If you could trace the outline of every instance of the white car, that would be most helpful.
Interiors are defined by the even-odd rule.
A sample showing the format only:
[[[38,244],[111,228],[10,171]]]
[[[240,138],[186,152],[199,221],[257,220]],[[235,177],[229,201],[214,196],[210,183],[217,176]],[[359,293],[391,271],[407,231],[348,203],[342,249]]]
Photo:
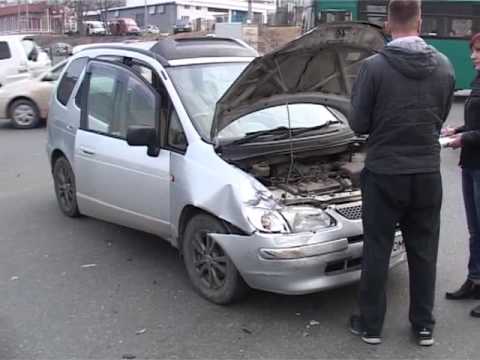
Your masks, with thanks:
[[[51,67],[51,61],[47,54],[35,43],[31,36],[25,35],[8,35],[4,36],[0,36],[0,87],[8,83],[40,75],[46,71]]]
[[[103,22],[99,21],[85,21],[84,23],[86,30],[87,35],[107,35],[107,31],[105,27]]]

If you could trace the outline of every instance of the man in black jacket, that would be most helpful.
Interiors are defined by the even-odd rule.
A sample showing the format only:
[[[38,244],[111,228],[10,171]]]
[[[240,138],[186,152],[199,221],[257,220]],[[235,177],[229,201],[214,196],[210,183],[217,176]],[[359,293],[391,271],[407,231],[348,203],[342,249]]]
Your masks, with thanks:
[[[410,278],[410,305],[409,318],[418,343],[423,346],[433,345],[433,312],[442,194],[442,187],[440,171],[440,146],[438,140],[442,126],[450,111],[455,82],[453,69],[447,58],[428,45],[418,36],[421,25],[421,0],[391,0],[389,4],[387,28],[391,33],[393,40],[378,54],[368,59],[361,68],[352,92],[352,113],[349,120],[351,127],[357,134],[369,134],[366,162],[362,177],[364,244],[361,280],[358,299],[360,314],[351,316],[351,331],[361,336],[366,343],[379,345],[386,308],[386,297],[385,290],[389,261],[396,229],[400,226],[406,246]]]

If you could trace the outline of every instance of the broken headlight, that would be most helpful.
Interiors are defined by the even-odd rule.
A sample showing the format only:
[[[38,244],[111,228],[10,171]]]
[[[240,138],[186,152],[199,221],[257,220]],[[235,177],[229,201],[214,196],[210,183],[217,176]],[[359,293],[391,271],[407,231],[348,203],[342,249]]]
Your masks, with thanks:
[[[245,213],[250,223],[258,230],[262,232],[271,233],[288,233],[289,229],[288,224],[279,212],[275,210],[267,209],[256,207],[246,207]]]
[[[300,206],[291,206],[282,210],[282,214],[289,224],[292,231],[296,233],[303,232],[314,232],[323,230],[335,226],[336,222],[331,216],[321,209],[312,207]]]

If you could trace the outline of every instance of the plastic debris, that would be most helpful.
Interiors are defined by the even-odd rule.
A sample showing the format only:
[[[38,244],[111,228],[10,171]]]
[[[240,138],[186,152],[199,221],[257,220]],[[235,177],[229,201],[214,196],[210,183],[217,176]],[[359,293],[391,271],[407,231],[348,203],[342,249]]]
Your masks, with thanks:
[[[311,320],[309,324],[311,326],[317,326],[321,324],[319,322],[315,320]]]
[[[9,279],[12,281],[18,280],[20,278],[17,276],[13,276]]]
[[[122,357],[122,359],[127,359],[131,360],[132,359],[136,359],[136,356],[132,354],[124,354]]]
[[[136,330],[136,335],[140,335],[145,333],[146,331],[146,329],[144,328],[142,329],[141,329],[137,331]]]
[[[80,268],[90,268],[98,266],[95,264],[85,264],[80,266],[82,267]]]
[[[250,329],[246,328],[242,328],[242,331],[247,334],[252,334],[253,333]]]

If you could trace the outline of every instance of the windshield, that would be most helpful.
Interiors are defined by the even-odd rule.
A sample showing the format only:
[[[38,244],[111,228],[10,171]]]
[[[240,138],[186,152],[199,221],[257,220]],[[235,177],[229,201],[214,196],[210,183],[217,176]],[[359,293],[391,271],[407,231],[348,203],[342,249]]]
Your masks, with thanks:
[[[232,63],[210,64],[192,65],[167,68],[167,70],[192,121],[197,130],[204,139],[210,139],[210,135],[216,103],[249,63],[243,62],[241,63]]]
[[[219,139],[240,139],[251,133],[276,129],[282,127],[296,129],[302,128],[306,129],[315,127],[319,127],[330,123],[334,123],[339,121],[329,109],[322,105],[310,103],[295,103],[297,104],[283,105],[268,108],[251,113],[236,120],[224,129],[218,133]]]

